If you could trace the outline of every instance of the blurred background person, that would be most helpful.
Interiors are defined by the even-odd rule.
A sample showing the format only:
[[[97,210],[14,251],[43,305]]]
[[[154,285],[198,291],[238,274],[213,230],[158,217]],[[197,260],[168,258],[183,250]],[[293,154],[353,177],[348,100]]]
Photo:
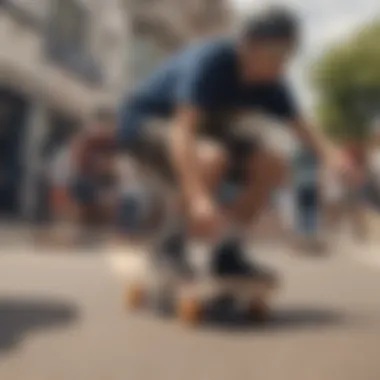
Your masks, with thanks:
[[[88,127],[79,133],[73,141],[72,148],[72,156],[74,171],[70,186],[70,194],[73,200],[75,206],[76,221],[81,228],[89,232],[99,231],[99,227],[105,227],[113,224],[114,220],[115,210],[117,206],[116,188],[117,184],[117,175],[115,141],[115,131],[114,116],[112,112],[105,109],[101,109],[95,114]],[[92,233],[89,238],[92,239],[93,235]]]
[[[368,168],[369,178],[370,196],[372,200],[372,203],[375,208],[377,212],[380,212],[380,122],[375,125],[371,135],[371,142],[368,149]]]
[[[66,219],[70,214],[70,209],[72,213],[72,201],[70,197],[69,187],[73,173],[73,166],[71,158],[70,144],[66,144],[56,152],[49,166],[49,176],[51,207],[54,220],[59,220]]]
[[[368,158],[369,148],[368,142],[361,140],[350,140],[342,144],[348,155],[359,169],[363,180],[361,184],[351,188],[346,186],[341,178],[337,177],[324,175],[322,183],[323,189],[324,221],[326,224],[324,229],[332,237],[337,237],[344,233],[348,233],[358,241],[364,241],[367,239],[369,232],[367,213],[369,204],[367,199],[370,180],[370,174]]]
[[[40,197],[44,197],[48,200],[46,203],[41,216],[44,228],[38,232],[37,236],[38,242],[43,244],[50,243],[62,245],[69,245],[72,241],[73,220],[75,214],[75,210],[70,191],[71,178],[73,173],[73,167],[71,157],[70,143],[65,143],[58,151],[53,153],[50,161],[41,167],[42,171],[39,177],[39,187]]]
[[[131,243],[142,241],[146,236],[150,214],[152,213],[152,203],[153,199],[152,190],[149,183],[146,179],[147,174],[144,173],[144,169],[128,156],[124,155],[118,159],[118,171],[119,175],[118,184],[119,189],[118,194],[117,221],[119,234],[124,241]]]
[[[360,139],[348,141],[345,145],[346,150],[353,163],[359,168],[363,180],[363,184],[350,189],[351,188],[346,189],[345,206],[345,216],[351,228],[351,234],[359,241],[365,241],[368,236],[368,228],[366,216],[365,188],[368,182],[369,175],[368,166],[368,138],[364,139]]]
[[[369,232],[371,233],[371,237],[380,237],[380,221],[379,217],[380,213],[380,123],[375,121],[370,137],[370,141],[368,145],[367,158],[368,172],[368,178],[364,196],[365,197],[367,213],[366,213]]]
[[[317,157],[308,147],[300,146],[295,153],[293,163],[293,188],[295,195],[295,222],[296,244],[299,249],[307,251],[321,251],[324,247],[321,234],[322,216],[321,189],[321,175],[320,168],[321,166]]]
[[[344,212],[344,208],[346,189],[343,182],[339,178],[323,173],[322,178],[321,188],[323,220],[323,233],[329,243],[333,242],[341,231]]]

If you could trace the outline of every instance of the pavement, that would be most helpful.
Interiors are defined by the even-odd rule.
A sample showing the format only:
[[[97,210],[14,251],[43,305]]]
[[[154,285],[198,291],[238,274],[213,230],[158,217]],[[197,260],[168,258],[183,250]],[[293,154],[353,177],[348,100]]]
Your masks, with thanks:
[[[177,320],[162,320],[149,313],[132,313],[125,310],[122,301],[125,280],[141,261],[141,254],[137,248],[133,253],[123,248],[115,248],[107,252],[81,253],[46,250],[34,247],[28,243],[3,247],[0,253],[0,380],[190,380],[246,380],[254,378],[262,380],[380,380],[380,365],[378,349],[380,340],[380,244],[362,247],[342,244],[330,257],[302,257],[274,244],[255,248],[261,259],[276,268],[283,275],[283,286],[273,306],[273,318],[265,326],[243,325],[207,325],[194,329],[183,326]],[[201,263],[203,255],[199,251],[196,256]]]

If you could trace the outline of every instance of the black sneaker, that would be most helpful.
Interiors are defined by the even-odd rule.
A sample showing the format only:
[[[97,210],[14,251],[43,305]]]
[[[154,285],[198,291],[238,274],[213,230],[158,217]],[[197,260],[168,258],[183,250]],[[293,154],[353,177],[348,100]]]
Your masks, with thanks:
[[[167,239],[159,248],[155,250],[155,257],[157,266],[159,270],[163,269],[165,271],[167,270],[172,273],[184,279],[192,279],[194,276],[194,271],[189,262],[186,247],[186,242],[183,236],[174,236]]]
[[[195,272],[187,259],[186,254],[181,254],[173,255],[172,253],[164,252],[155,252],[155,261],[156,267],[159,272],[169,274],[171,278],[173,275],[174,277],[185,281],[189,281],[193,280],[195,276]]]
[[[211,266],[212,275],[213,274],[219,277],[244,277],[268,281],[275,281],[275,276],[273,272],[256,263],[252,263],[247,260],[241,246],[236,241],[234,242],[225,243],[218,248],[214,254]]]

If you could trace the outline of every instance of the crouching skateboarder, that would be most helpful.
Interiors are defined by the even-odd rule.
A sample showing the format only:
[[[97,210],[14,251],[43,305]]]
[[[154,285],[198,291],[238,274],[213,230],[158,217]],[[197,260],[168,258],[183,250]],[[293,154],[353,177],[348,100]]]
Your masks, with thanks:
[[[263,148],[256,139],[247,137],[238,130],[235,122],[243,113],[259,110],[286,122],[302,142],[316,153],[327,168],[352,179],[356,174],[356,170],[345,155],[334,147],[304,121],[299,112],[284,79],[285,66],[298,48],[300,36],[298,19],[286,9],[270,8],[258,14],[246,24],[237,38],[214,40],[187,49],[173,58],[157,71],[131,96],[122,104],[118,134],[118,139],[122,146],[139,160],[149,165],[172,185],[178,197],[170,193],[171,199],[180,199],[178,212],[172,214],[171,227],[166,230],[155,248],[157,257],[165,259],[182,276],[193,276],[193,271],[186,257],[187,230],[200,231],[212,240],[210,272],[217,277],[232,277],[236,276],[262,281],[273,280],[274,273],[247,259],[243,251],[244,234],[269,200],[272,190],[281,184],[282,162]],[[226,180],[239,188],[238,196],[227,208],[218,202],[218,194],[221,186]],[[165,122],[154,123],[158,119]]]

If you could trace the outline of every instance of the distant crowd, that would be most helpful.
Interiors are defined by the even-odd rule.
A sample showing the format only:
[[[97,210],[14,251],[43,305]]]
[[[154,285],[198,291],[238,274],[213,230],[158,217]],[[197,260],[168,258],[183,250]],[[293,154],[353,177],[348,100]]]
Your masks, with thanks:
[[[143,237],[146,231],[156,223],[160,210],[160,205],[155,198],[152,183],[147,183],[148,176],[141,175],[145,169],[138,165],[130,158],[120,153],[115,140],[115,119],[113,113],[106,110],[100,110],[94,116],[88,126],[74,135],[70,142],[57,151],[45,171],[48,185],[49,204],[53,222],[65,221],[77,226],[80,231],[98,231],[106,229],[116,231],[119,236],[131,239]],[[275,214],[281,214],[282,220],[292,218],[290,229],[302,244],[314,244],[320,240],[321,229],[331,231],[344,220],[351,223],[355,235],[363,239],[367,233],[364,211],[369,208],[380,210],[380,138],[371,138],[371,144],[360,142],[351,142],[346,145],[351,157],[362,169],[363,174],[367,177],[366,186],[355,193],[347,191],[336,178],[327,178],[320,172],[318,163],[310,153],[300,149],[293,160],[287,188],[280,190],[279,202],[275,202]],[[292,210],[287,213],[284,217],[284,209]],[[289,220],[285,220],[283,225],[289,224]]]

